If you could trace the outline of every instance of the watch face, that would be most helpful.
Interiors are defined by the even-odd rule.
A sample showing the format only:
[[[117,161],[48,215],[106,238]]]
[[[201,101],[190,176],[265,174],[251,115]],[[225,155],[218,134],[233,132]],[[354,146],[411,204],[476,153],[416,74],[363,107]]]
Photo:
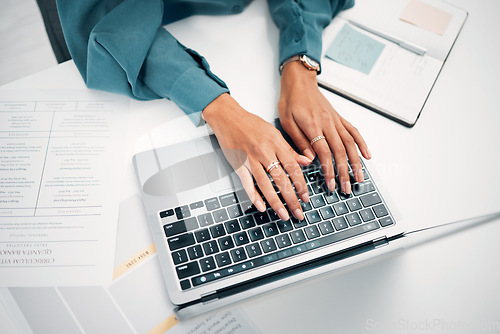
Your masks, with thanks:
[[[319,71],[319,63],[316,61],[312,59],[305,55],[303,55],[302,58],[303,61],[306,66],[307,67],[313,70]]]

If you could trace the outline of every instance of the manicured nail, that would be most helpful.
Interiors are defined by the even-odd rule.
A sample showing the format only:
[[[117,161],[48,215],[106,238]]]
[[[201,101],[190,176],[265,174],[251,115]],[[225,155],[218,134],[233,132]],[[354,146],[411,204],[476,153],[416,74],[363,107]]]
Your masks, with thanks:
[[[290,219],[288,212],[283,208],[281,208],[278,210],[278,214],[281,220],[286,221]]]
[[[295,209],[297,210],[294,210],[294,214],[295,218],[300,219],[298,220],[303,220],[304,218],[303,212],[299,209]]]
[[[364,182],[364,176],[362,171],[361,169],[357,171],[356,176],[356,181],[359,182]]]
[[[301,200],[306,203],[309,202],[309,196],[308,192],[306,192],[301,195]]]
[[[350,194],[351,192],[351,185],[349,181],[347,181],[343,183],[343,187],[342,188],[344,193],[346,194]]]
[[[256,200],[255,203],[256,208],[261,212],[264,212],[266,208],[265,207],[264,203],[260,200]]]
[[[332,191],[335,191],[335,179],[333,178],[329,180],[327,184],[328,188]]]
[[[311,149],[308,148],[304,150],[303,154],[311,160],[311,161],[314,160],[315,156]]]
[[[371,159],[372,156],[370,151],[367,147],[365,150],[365,155],[367,159]]]

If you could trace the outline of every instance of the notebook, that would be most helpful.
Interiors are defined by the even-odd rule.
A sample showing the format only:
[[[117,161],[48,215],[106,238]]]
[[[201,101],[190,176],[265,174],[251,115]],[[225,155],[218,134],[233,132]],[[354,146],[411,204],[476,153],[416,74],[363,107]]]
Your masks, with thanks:
[[[177,317],[184,318],[346,266],[378,255],[390,249],[389,243],[404,234],[404,224],[396,219],[364,162],[363,165],[364,183],[356,183],[351,170],[352,194],[346,197],[339,189],[333,192],[327,189],[318,160],[303,169],[310,196],[310,203],[301,203],[305,217],[301,222],[294,218],[283,222],[269,206],[265,212],[257,211],[249,200],[237,176],[225,158],[214,136],[209,136],[136,154],[133,159],[143,201],[159,258],[170,300],[176,307]],[[276,119],[275,125],[294,148],[293,144]]]
[[[322,72],[318,77],[318,81],[321,86],[402,124],[411,127],[415,124],[467,17],[467,11],[440,0],[357,0],[354,7],[339,14],[325,30],[323,35]]]

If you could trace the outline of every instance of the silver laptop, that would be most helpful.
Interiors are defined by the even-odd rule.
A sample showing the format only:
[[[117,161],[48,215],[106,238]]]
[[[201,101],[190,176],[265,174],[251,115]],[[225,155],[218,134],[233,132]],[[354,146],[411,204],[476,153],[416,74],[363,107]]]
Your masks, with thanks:
[[[310,203],[302,203],[305,219],[284,221],[269,207],[265,212],[258,212],[248,198],[238,178],[225,158],[214,136],[209,136],[140,153],[134,156],[134,166],[141,189],[142,198],[150,225],[170,299],[175,304],[178,317],[189,317],[273,289],[340,268],[380,254],[377,250],[403,235],[404,231],[403,225],[396,221],[370,173],[362,161],[365,183],[356,183],[352,177],[352,194],[347,197],[339,190],[332,192],[326,188],[318,160],[303,169],[310,196]],[[293,143],[276,120],[276,126],[293,147]]]

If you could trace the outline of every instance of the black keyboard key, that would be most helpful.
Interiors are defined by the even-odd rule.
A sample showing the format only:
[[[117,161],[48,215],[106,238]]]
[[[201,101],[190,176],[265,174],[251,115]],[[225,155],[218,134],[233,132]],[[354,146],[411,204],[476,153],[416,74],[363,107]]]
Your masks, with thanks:
[[[246,231],[242,231],[242,232],[237,233],[232,237],[234,237],[234,241],[236,246],[241,246],[246,244],[250,242],[247,234]]]
[[[341,202],[333,204],[333,209],[334,207],[335,213],[339,216],[348,213],[349,211],[347,207],[344,202]]]
[[[264,235],[261,228],[259,226],[248,231],[251,241],[256,241],[264,238]]]
[[[211,211],[217,209],[218,209],[221,207],[217,198],[213,197],[215,198],[211,198],[204,201],[205,205],[207,210]]]
[[[257,224],[257,225],[261,225],[270,222],[270,219],[267,213],[267,212],[263,211],[265,212],[258,212],[253,215],[254,218]]]
[[[210,257],[205,258],[200,260],[199,262],[202,270],[204,272],[212,270],[214,270],[216,267],[214,259],[211,255]]]
[[[233,220],[231,220],[225,223],[224,224],[225,227],[228,234],[234,233],[240,231],[241,229],[237,219]]]
[[[262,254],[261,248],[260,247],[258,243],[255,243],[245,246],[247,253],[250,258],[258,256]]]
[[[191,247],[190,247],[187,249],[190,260],[194,260],[203,257],[203,253],[201,245],[195,245]]]
[[[234,244],[231,236],[225,236],[227,237],[223,237],[218,240],[219,242],[220,250],[223,251],[233,248],[234,248]]]
[[[311,183],[311,187],[315,195],[316,194],[321,194],[325,192],[326,192],[324,184],[324,182],[313,182],[315,183]]]
[[[369,208],[362,210],[359,213],[363,221],[366,222],[375,219],[375,217],[371,209]]]
[[[190,276],[192,276],[200,273],[200,269],[197,262],[191,262],[186,264],[176,267],[177,277],[181,280]]]
[[[267,210],[267,211],[271,221],[281,220],[280,219],[280,218],[277,214],[273,209],[271,209]]]
[[[366,181],[362,183],[357,183],[353,185],[352,190],[355,195],[358,196],[374,191],[375,189],[374,185],[370,181]],[[366,180],[366,175],[365,178]]]
[[[273,239],[266,239],[262,241],[261,240],[260,244],[264,253],[268,253],[277,249],[277,247]]]
[[[383,202],[378,194],[379,193],[370,193],[360,197],[360,199],[364,207],[365,206],[366,207],[374,205]]]
[[[187,219],[164,225],[164,230],[167,237],[169,237],[189,231],[193,230],[198,228],[198,224],[196,218],[192,217]]]
[[[332,207],[331,206],[328,206],[321,208],[319,211],[323,219],[329,219],[335,217],[335,214]]]
[[[243,247],[242,247],[231,250],[230,253],[234,263],[246,260],[247,258],[246,254]]]
[[[326,204],[326,203],[322,195],[318,195],[311,198],[310,201],[311,202],[313,207],[315,208],[319,208],[325,206]]]
[[[214,239],[203,244],[203,249],[206,255],[210,255],[219,252],[219,249],[216,241]]]
[[[199,201],[197,202],[191,203],[189,207],[190,207],[191,210],[198,209],[204,207],[204,205],[203,201]]]
[[[348,227],[347,223],[344,217],[337,217],[332,220],[333,225],[334,225],[336,230],[339,231],[344,229]]]
[[[214,222],[211,214],[209,213],[208,213],[197,216],[200,227],[208,226],[214,224]]]
[[[350,226],[353,226],[361,224],[361,219],[358,214],[358,213],[354,212],[356,213],[352,213],[345,216]]]
[[[163,218],[169,217],[174,215],[174,211],[173,209],[170,209],[160,212],[160,217]]]
[[[250,201],[246,201],[241,203],[241,207],[244,214],[250,214],[258,211],[256,207]]]
[[[256,226],[255,220],[254,220],[253,216],[244,216],[239,219],[240,224],[243,229],[248,229],[252,227]]]
[[[228,252],[225,252],[215,255],[215,258],[218,266],[221,267],[231,264],[232,262],[231,260]]]
[[[313,210],[315,211],[312,211],[305,213],[305,216],[309,224],[314,224],[320,221],[321,221],[321,217],[318,211],[317,210]]]
[[[346,201],[348,206],[351,211],[356,211],[362,209],[362,208],[361,204],[357,198],[353,198]]]
[[[310,197],[311,195],[312,197],[313,193],[312,189],[310,185],[307,185],[308,193]]]
[[[191,213],[188,206],[186,205],[178,207],[177,208],[176,206],[175,211],[177,218],[177,219],[182,220],[180,219],[186,218],[191,216]]]
[[[180,280],[180,285],[182,290],[186,290],[192,287],[191,286],[191,285],[189,280],[182,280],[181,282]]]
[[[323,235],[326,235],[335,231],[330,221],[326,221],[318,224],[318,226],[320,230]]]
[[[218,224],[211,227],[210,226],[210,231],[213,238],[217,238],[225,235],[226,233],[222,224]]]
[[[290,246],[291,246],[292,243],[290,237],[289,238],[288,234],[283,234],[275,237],[276,244],[277,244],[279,248],[284,248]]]
[[[280,233],[284,233],[292,230],[293,228],[292,224],[290,220],[286,221],[283,221],[281,220],[276,223],[280,232]]]
[[[219,209],[212,212],[215,222],[218,223],[225,221],[229,219],[226,209],[222,208],[223,209]]]
[[[192,233],[187,233],[185,234],[184,234],[167,239],[170,250],[172,251],[192,245],[196,242]]]
[[[172,258],[175,265],[177,265],[188,261],[188,259],[187,254],[185,250],[181,249],[182,250],[179,250],[172,252]]]
[[[195,232],[196,241],[199,243],[201,243],[205,241],[210,240],[211,238],[209,231],[206,227],[205,229],[202,229]]]
[[[306,203],[301,201],[300,204],[302,208],[302,211],[305,212],[312,210],[312,206],[310,202]]]
[[[304,219],[300,221],[296,218],[292,216],[291,219],[290,219],[293,224],[295,228],[300,228],[308,225],[306,219]]]
[[[387,217],[380,219],[379,222],[382,227],[384,227],[394,224],[394,223],[391,217]]]
[[[279,232],[277,225],[275,222],[270,223],[266,224],[262,227],[262,228],[267,238],[278,234]]]
[[[231,219],[234,218],[240,217],[244,214],[243,213],[241,208],[239,204],[228,207],[227,210],[228,214]]]
[[[298,229],[300,230],[295,230],[289,233],[290,236],[294,244],[300,243],[305,241],[306,239],[306,238],[302,230]]]
[[[320,233],[316,225],[312,225],[304,228],[304,230],[308,239],[312,239],[316,238],[320,236]]]
[[[328,192],[325,196],[326,202],[329,204],[335,203],[341,200],[336,192]]]
[[[383,217],[388,215],[388,212],[384,204],[381,204],[374,207],[373,206],[373,211],[374,211],[377,218]]]
[[[229,206],[235,204],[239,203],[238,202],[236,195],[236,193],[231,193],[227,194],[219,196],[220,202],[221,203],[223,207]]]
[[[313,171],[306,173],[305,172],[305,177],[308,182],[313,182],[317,181],[322,180],[323,177],[320,171],[318,170],[314,171]]]

